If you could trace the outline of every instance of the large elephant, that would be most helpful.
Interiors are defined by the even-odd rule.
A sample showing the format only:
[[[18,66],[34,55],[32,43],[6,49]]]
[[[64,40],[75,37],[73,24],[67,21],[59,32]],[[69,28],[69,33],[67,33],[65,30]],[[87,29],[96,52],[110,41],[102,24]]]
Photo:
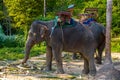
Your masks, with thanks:
[[[105,47],[105,27],[102,25],[96,22],[91,22],[89,26],[88,24],[87,26],[93,33],[95,39],[97,43],[97,54],[96,55],[97,63],[100,64],[102,63],[102,53]],[[76,59],[76,55],[78,54],[74,53],[73,55],[73,59]]]
[[[31,26],[26,44],[25,55],[25,57],[22,63],[24,64],[27,60],[29,57],[30,50],[34,44],[41,43],[39,42],[45,41],[47,42],[47,46],[46,61],[46,70],[51,70],[52,62],[53,55],[56,61],[57,67],[57,72],[60,73],[64,73],[62,62],[61,53],[62,51],[73,52],[80,52],[84,59],[84,68],[83,72],[86,74],[90,73],[92,75],[96,74],[96,68],[94,62],[94,55],[96,47],[97,46],[96,41],[93,34],[89,28],[84,26],[80,23],[75,21],[76,25],[77,26],[71,27],[69,27],[69,25],[64,28],[59,27],[54,29],[54,30],[51,36],[50,37],[51,31],[53,29],[51,29],[54,25],[54,21],[42,22],[44,21],[34,21]]]

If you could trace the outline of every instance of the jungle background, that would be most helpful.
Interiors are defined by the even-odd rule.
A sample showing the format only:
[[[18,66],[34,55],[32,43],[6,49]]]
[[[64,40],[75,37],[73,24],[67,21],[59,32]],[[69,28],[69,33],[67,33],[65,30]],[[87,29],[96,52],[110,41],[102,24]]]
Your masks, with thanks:
[[[75,6],[73,14],[73,18],[78,19],[78,14],[84,13],[85,8],[98,8],[98,16],[97,21],[105,26],[106,26],[106,6],[107,0],[0,0],[0,80],[1,80],[1,75],[5,75],[12,74],[12,78],[11,75],[10,75],[6,77],[10,77],[10,80],[38,80],[38,78],[36,79],[26,77],[26,79],[21,79],[23,78],[27,75],[34,75],[34,78],[38,77],[53,78],[49,80],[52,80],[57,77],[57,80],[69,80],[68,77],[73,78],[76,77],[81,79],[77,79],[79,80],[87,80],[86,77],[86,76],[82,78],[81,77],[81,68],[82,70],[81,63],[83,66],[83,62],[81,59],[79,64],[78,61],[71,61],[71,57],[70,56],[66,56],[64,60],[64,64],[65,72],[69,74],[67,78],[67,79],[63,76],[67,76],[67,74],[61,76],[63,77],[61,79],[59,74],[58,76],[53,72],[48,73],[40,72],[41,68],[39,67],[43,67],[45,62],[45,57],[44,53],[46,53],[46,45],[44,41],[42,44],[38,44],[33,47],[30,55],[32,58],[30,59],[32,63],[32,69],[19,69],[16,65],[20,64],[20,59],[23,59],[24,55],[24,49],[26,40],[31,23],[35,20],[43,20],[45,21],[50,20],[55,18],[57,12],[67,10],[68,5],[73,4],[75,4]],[[116,68],[120,70],[119,62],[120,58],[119,56],[120,54],[120,1],[118,0],[113,0],[112,19],[112,24],[111,35],[112,37],[111,44],[112,58],[114,62]],[[46,13],[44,13],[44,1],[46,1]],[[96,65],[97,69],[99,69],[101,65]],[[53,65],[54,70],[52,71],[55,71],[55,65],[53,61]],[[22,75],[22,77],[18,77],[18,75]],[[46,77],[46,74],[50,74],[48,75]],[[35,68],[34,70],[34,66],[35,64]],[[35,74],[38,73],[38,75]],[[76,80],[76,79],[77,78],[73,79]],[[6,73],[1,73],[4,72]],[[47,80],[49,79],[44,79]],[[7,64],[7,68],[6,66]]]
[[[45,20],[43,21],[54,19],[58,11],[66,10],[69,4],[75,4],[74,13],[73,18],[78,18],[78,14],[83,13],[84,13],[85,8],[98,8],[98,15],[97,21],[105,26],[106,26],[106,0],[46,0],[46,15],[44,18],[44,0],[0,0],[0,60],[13,60],[22,59],[24,55],[24,48],[26,39],[31,23],[35,20]],[[113,0],[113,5],[112,24],[112,34],[111,32],[112,37],[111,48],[112,52],[120,52],[120,1],[118,0]],[[46,52],[45,47],[45,43],[40,44],[36,45],[35,45],[33,49],[31,51],[31,56],[36,56],[42,54]]]

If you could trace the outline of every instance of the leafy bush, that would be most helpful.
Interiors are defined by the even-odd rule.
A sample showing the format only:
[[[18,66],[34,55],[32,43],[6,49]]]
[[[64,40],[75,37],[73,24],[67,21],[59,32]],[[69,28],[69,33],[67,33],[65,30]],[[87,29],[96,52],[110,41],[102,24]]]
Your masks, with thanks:
[[[17,47],[24,47],[25,45],[25,39],[23,35],[16,35],[15,38],[15,40]]]
[[[4,35],[0,34],[0,47],[3,47],[4,43],[5,37]]]
[[[16,46],[15,41],[15,36],[14,35],[12,36],[5,36],[5,38],[3,44],[4,48],[5,46],[10,47],[15,47]]]
[[[3,47],[5,48],[1,48],[0,51],[0,60],[14,60],[23,59],[24,57],[24,47],[11,47],[7,48],[9,47]],[[40,46],[37,45],[35,46],[31,49],[30,56],[33,57],[31,56],[36,56],[42,54],[43,54],[47,51],[45,51],[45,46],[44,45],[40,45]]]
[[[0,47],[23,47],[25,42],[24,37],[21,35],[16,35],[8,36],[1,34],[0,35]]]
[[[18,47],[14,48],[10,48],[4,47],[5,48],[1,48],[0,51],[0,60],[15,60],[23,58],[23,52],[22,54],[23,48]]]

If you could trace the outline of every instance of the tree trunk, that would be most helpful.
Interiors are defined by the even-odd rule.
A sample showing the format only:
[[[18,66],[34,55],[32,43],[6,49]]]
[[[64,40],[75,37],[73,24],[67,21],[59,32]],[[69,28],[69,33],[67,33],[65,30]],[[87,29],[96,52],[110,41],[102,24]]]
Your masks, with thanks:
[[[44,0],[44,19],[46,16],[46,0]]]
[[[111,54],[111,31],[112,17],[112,0],[107,0],[107,4],[106,15],[106,20],[107,24],[106,29],[106,40],[105,53],[105,64],[111,64],[112,63]]]

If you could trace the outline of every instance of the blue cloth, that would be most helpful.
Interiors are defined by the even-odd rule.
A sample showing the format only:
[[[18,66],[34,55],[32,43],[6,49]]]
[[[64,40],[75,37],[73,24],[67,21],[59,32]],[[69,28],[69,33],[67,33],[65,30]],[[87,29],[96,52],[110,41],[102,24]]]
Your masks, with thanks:
[[[70,22],[71,25],[72,23],[73,25],[74,21],[71,17]]]
[[[91,24],[89,23],[96,20],[94,18],[90,18],[88,19],[87,20],[83,22],[83,24],[87,25]]]

